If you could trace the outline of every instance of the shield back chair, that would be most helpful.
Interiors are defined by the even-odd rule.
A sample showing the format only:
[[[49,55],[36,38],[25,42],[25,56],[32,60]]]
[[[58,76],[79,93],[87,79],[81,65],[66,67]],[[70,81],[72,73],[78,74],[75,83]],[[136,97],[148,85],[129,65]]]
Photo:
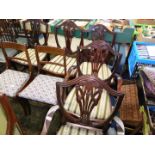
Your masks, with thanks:
[[[107,83],[96,76],[94,75],[84,75],[69,81],[59,82],[56,85],[57,91],[58,107],[52,108],[48,111],[50,111],[46,117],[42,132],[42,134],[47,134],[49,127],[50,121],[52,121],[53,112],[54,112],[59,109],[61,113],[62,117],[61,122],[62,120],[62,125],[57,133],[58,134],[71,134],[75,135],[80,134],[101,134],[106,133],[113,119],[116,115],[122,102],[124,95],[118,91],[115,90],[109,87]],[[66,93],[69,88],[70,92],[68,94]]]
[[[79,46],[83,46],[89,43],[89,40],[88,39],[84,39],[84,36],[85,30],[75,24],[73,21],[69,20],[66,20],[61,23],[57,25],[56,25],[54,34],[55,36],[55,45],[51,45],[53,46],[61,48],[65,48],[64,47],[67,49],[67,53],[71,55],[71,54],[75,54],[77,50],[78,45]]]
[[[32,79],[32,67],[30,59],[28,54],[27,47],[26,45],[23,45],[12,42],[1,42],[0,46],[1,46],[4,56],[6,60],[6,67],[5,71],[3,71],[0,75],[0,88],[1,92],[5,94],[9,97],[14,97],[12,98],[17,99],[18,93],[27,86]],[[28,63],[28,69],[27,73],[12,69],[12,59],[18,59],[24,61]],[[7,48],[16,50],[18,52],[24,51],[26,55],[26,57],[25,59],[12,57],[8,56],[6,52],[6,49],[9,49]],[[24,104],[24,102],[21,103],[21,104],[24,109],[25,114],[27,114],[28,106]]]
[[[28,51],[32,66],[35,67],[37,67],[37,62],[35,52],[35,51],[34,47],[37,43],[38,45],[43,43],[43,44],[47,45],[48,33],[48,25],[40,20],[35,19],[37,20],[28,19],[28,20],[23,21],[23,26],[26,37],[27,39],[28,37],[28,46],[32,48],[27,49],[29,50]],[[25,66],[29,65],[27,63],[27,62],[20,60],[14,59],[14,62],[18,63]],[[19,58],[25,58],[26,56],[24,52],[22,52],[18,54],[14,57]],[[41,60],[44,60],[46,58],[46,54],[44,53],[39,53],[39,56]],[[40,37],[43,33],[44,35],[41,39]],[[43,41],[43,37],[45,39],[44,44]],[[45,35],[45,38],[44,37]]]
[[[96,24],[98,25],[94,25],[89,28],[89,30],[87,30],[88,35],[90,35],[90,39],[93,41],[98,40],[103,40],[109,43],[111,46],[112,47],[115,45],[116,33],[112,31],[111,31],[105,26],[101,24]]]
[[[11,135],[19,135],[23,134],[23,133],[20,126],[19,125],[15,114],[12,108],[6,95],[5,95],[0,92],[0,135],[6,135],[4,134]]]
[[[76,73],[77,73],[77,76],[85,75],[89,75],[93,73],[97,74],[100,79],[108,81],[110,83],[112,79],[112,78],[116,72],[117,69],[121,59],[121,54],[115,52],[109,44],[102,40],[96,40],[98,41],[94,41],[90,44],[84,47],[80,48],[78,48],[77,61],[77,66],[73,66],[70,68],[66,77],[66,81],[70,76],[71,74]]]

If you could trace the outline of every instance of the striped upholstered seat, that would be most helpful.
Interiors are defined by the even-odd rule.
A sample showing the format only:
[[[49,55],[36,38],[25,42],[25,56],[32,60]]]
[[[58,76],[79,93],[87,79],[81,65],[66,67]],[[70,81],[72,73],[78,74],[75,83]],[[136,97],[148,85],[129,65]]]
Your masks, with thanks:
[[[28,51],[31,62],[32,65],[37,66],[37,62],[36,58],[35,51],[34,49],[28,49]],[[22,52],[18,54],[14,57],[16,58],[19,58],[26,59],[26,57],[25,52]],[[27,62],[20,60],[15,59],[11,60],[14,61],[24,65],[27,65]],[[42,60],[46,57],[46,53],[39,53],[40,60]]]
[[[99,78],[103,80],[108,79],[106,78],[110,77],[111,73],[111,71],[109,67],[105,64],[103,64],[99,70],[98,75]],[[82,74],[87,75],[85,74],[90,75],[92,72],[92,64],[89,62],[83,62],[80,66],[80,67]]]
[[[54,65],[56,64],[46,64],[43,68],[43,70],[50,71],[48,72],[53,72],[59,74],[64,74],[65,73],[64,66]],[[66,63],[67,71],[71,66],[76,65],[76,59],[71,57],[67,57],[66,55]],[[64,59],[64,57],[60,55],[59,55],[55,57],[49,62],[59,63],[57,64],[62,64],[63,65],[64,63],[63,57]]]
[[[71,126],[70,124],[66,124],[66,125],[61,126],[57,134],[58,135],[101,135],[102,133],[102,131],[100,130],[91,130],[76,126]]]
[[[99,105],[98,103],[96,107],[95,106],[91,113],[90,118],[93,119],[104,119],[108,117],[111,113],[112,108],[111,105],[110,98],[106,91],[104,89],[101,96],[101,97],[99,101]],[[64,108],[68,111],[72,113],[76,113],[76,114],[80,115],[80,111],[79,104],[77,102],[76,97],[76,93],[75,88],[73,88],[67,97],[64,105]]]

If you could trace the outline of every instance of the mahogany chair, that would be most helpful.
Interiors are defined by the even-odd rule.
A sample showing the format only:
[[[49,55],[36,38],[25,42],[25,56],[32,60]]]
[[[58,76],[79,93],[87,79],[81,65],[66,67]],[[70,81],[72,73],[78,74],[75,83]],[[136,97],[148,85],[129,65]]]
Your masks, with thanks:
[[[67,72],[70,67],[74,65],[76,65],[76,58],[69,56],[67,56],[66,51],[66,49],[57,48],[55,47],[45,46],[41,46],[37,45],[35,49],[36,49],[36,56],[38,64],[38,68],[39,72],[40,70],[55,76],[64,77],[67,75]],[[39,55],[41,52],[44,53],[49,54],[49,61],[46,61],[40,60]]]
[[[87,32],[90,36],[90,38],[92,41],[99,40],[103,40],[109,43],[110,43],[111,47],[113,47],[115,43],[116,33],[112,31],[111,31],[105,26],[101,24],[96,24],[98,25],[94,25],[89,28],[89,30],[87,30]]]
[[[58,64],[54,61],[43,61],[39,59],[39,52],[42,52],[48,54],[58,54],[61,56],[57,59],[64,59],[64,53],[65,53],[63,49],[52,47],[47,46],[43,46],[37,45],[35,48],[36,52],[36,56],[38,63],[38,73],[36,77],[33,80],[24,90],[19,93],[19,97],[30,100],[49,104],[50,105],[55,105],[57,104],[56,93],[56,82],[61,82],[65,79],[61,78],[62,75],[64,76],[64,73],[65,63]],[[44,71],[44,66],[49,65],[53,64],[53,68],[62,67],[62,74],[59,74],[58,72],[49,72],[45,70]],[[51,75],[55,75],[55,76],[51,76]],[[57,76],[61,76],[59,77],[55,77]]]
[[[80,134],[101,134],[106,133],[115,116],[116,116],[122,102],[124,96],[125,95],[120,92],[110,88],[106,82],[100,79],[95,75],[84,75],[69,81],[59,82],[56,83],[57,93],[58,106],[56,107],[52,107],[47,114],[43,128],[42,133],[43,134],[47,134],[50,124],[51,121],[55,111],[59,109],[61,113],[62,117],[62,125],[57,133],[58,134],[75,134],[73,135]],[[68,94],[68,90],[70,90],[69,92]]]
[[[48,35],[48,25],[42,21],[40,20],[35,19],[37,20],[35,20],[30,19],[23,21],[23,27],[26,37],[28,40],[28,46],[32,48],[27,49],[29,50],[28,51],[32,66],[37,67],[37,61],[36,59],[34,46],[37,44],[38,45],[42,44],[47,45]],[[22,53],[16,55],[15,57],[18,58],[25,58],[26,56],[24,52],[20,52]],[[29,65],[25,62],[21,60],[16,60],[18,59],[14,60],[15,62],[20,64],[28,66],[26,65]],[[46,54],[44,53],[39,53],[39,56],[41,60],[44,60],[46,56]],[[41,39],[40,36],[42,35],[43,35]],[[44,44],[43,42],[44,39]]]
[[[16,42],[16,38],[14,32],[12,28],[12,26],[10,22],[10,20],[4,19],[0,19],[0,41],[5,41]],[[7,49],[6,51],[9,56],[14,56],[18,53],[14,50]],[[2,50],[0,47],[0,63],[4,64],[5,63],[5,59],[3,53],[2,54]]]
[[[84,47],[80,48],[78,48],[77,61],[77,66],[73,66],[70,68],[66,77],[67,80],[69,76],[70,77],[73,73],[76,74],[77,72],[77,76],[85,75],[89,75],[93,73],[97,74],[100,79],[109,81],[110,82],[113,76],[116,72],[121,59],[121,54],[115,52],[109,44],[102,40],[98,40],[94,41],[90,44]]]
[[[61,48],[65,48],[68,50],[66,51],[68,55],[71,55],[76,53],[78,45],[79,46],[83,46],[88,44],[89,43],[90,43],[88,39],[84,39],[84,36],[85,30],[75,24],[74,21],[70,20],[66,20],[61,23],[57,25],[56,25],[54,34],[55,36],[55,41],[56,41],[54,45],[51,46],[53,46]],[[78,37],[75,36],[79,35],[78,36]]]
[[[3,71],[0,75],[0,88],[1,92],[5,94],[10,97],[17,99],[18,93],[26,87],[32,79],[32,67],[30,59],[28,53],[27,47],[28,46],[19,44],[12,42],[1,42],[0,46],[2,49],[6,62],[6,67],[5,71]],[[12,61],[13,59],[17,59],[21,60],[28,63],[28,68],[27,73],[12,69]],[[6,50],[9,49],[7,48],[16,50],[18,52],[25,52],[26,57],[25,59],[19,58],[11,57],[7,55]],[[27,108],[26,110],[27,105],[22,102],[21,104],[24,109],[25,113],[27,113]]]
[[[15,114],[8,100],[7,96],[3,94],[0,91],[0,135],[6,135],[4,134],[11,135],[19,135],[23,134],[23,133],[19,125]]]

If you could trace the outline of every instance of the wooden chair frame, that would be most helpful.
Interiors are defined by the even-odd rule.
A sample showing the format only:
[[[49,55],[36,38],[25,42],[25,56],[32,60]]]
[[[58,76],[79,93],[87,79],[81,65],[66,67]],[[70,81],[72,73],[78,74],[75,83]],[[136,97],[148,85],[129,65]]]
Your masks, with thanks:
[[[39,19],[28,19],[25,21],[23,21],[23,28],[25,32],[25,34],[28,39],[28,43],[30,47],[32,46],[33,48],[36,42],[39,46],[39,36],[40,34],[44,34],[45,39],[45,43],[43,44],[47,45],[48,37],[49,33],[48,35],[48,24],[44,22]],[[44,25],[46,30],[44,31],[46,32],[41,31],[41,24]],[[27,24],[30,23],[31,30],[29,30],[27,29],[26,24]]]
[[[113,47],[115,43],[116,33],[111,31],[105,26],[101,24],[96,24],[98,25],[94,25],[89,28],[89,30],[87,30],[87,33],[92,35],[91,36],[92,41],[99,40],[104,40],[105,42],[104,38],[106,33],[110,33],[108,34],[112,35],[112,40],[110,45],[112,46],[110,47]]]
[[[63,77],[65,77],[67,73],[66,62],[66,58],[65,49],[57,48],[56,47],[44,46],[37,45],[36,47],[35,45],[36,59],[37,57],[38,69],[38,73],[42,71],[48,73],[52,75]],[[62,64],[57,63],[48,61],[42,60],[39,59],[39,53],[41,52],[46,53],[52,55],[59,55],[63,56],[64,63]],[[58,74],[54,72],[48,71],[42,69],[45,64],[52,64],[57,65],[63,67],[64,67],[65,74]]]
[[[55,38],[57,46],[57,47],[61,48],[58,38],[58,30],[61,29],[62,29],[62,30],[64,34],[66,46],[65,49],[66,47],[66,54],[69,55],[74,54],[76,53],[71,50],[71,48],[72,38],[74,37],[74,33],[77,31],[80,31],[81,35],[80,40],[81,38],[80,43],[79,47],[80,46],[83,46],[84,44],[84,34],[85,30],[77,26],[73,21],[69,20],[65,20],[63,23],[56,25],[54,35],[55,33]]]
[[[75,79],[68,81],[61,82],[57,82],[56,86],[57,90],[57,97],[59,106],[64,120],[69,122],[81,125],[82,127],[85,126],[92,128],[92,127],[99,128],[103,129],[103,131],[107,130],[109,122],[110,122],[117,113],[122,102],[124,96],[121,92],[113,90],[114,89],[110,88],[106,82],[100,79],[94,75],[84,75],[86,76],[81,76]],[[103,89],[104,89],[111,95],[116,97],[117,98],[116,105],[110,116],[106,119],[105,120],[93,119],[93,120],[89,117],[92,110],[97,104],[99,100]],[[69,112],[64,109],[64,102],[66,95],[66,91],[65,93],[66,88],[72,87],[73,85],[76,89],[77,102],[78,102],[80,109],[80,115],[79,115],[72,113]],[[84,86],[85,86],[85,90],[84,91],[79,87]],[[88,102],[88,97],[89,95],[91,98],[90,102]],[[93,93],[93,88],[96,88],[96,91],[94,92]],[[87,96],[85,99],[84,100],[84,96]],[[82,103],[83,101],[83,105]]]
[[[14,130],[15,124],[18,123],[16,116],[10,104],[9,103],[7,96],[3,94],[0,92],[0,101],[2,108],[3,108],[7,118],[8,124],[7,122],[7,127],[6,134],[8,135],[12,135]],[[21,133],[21,134],[23,133],[20,127]]]

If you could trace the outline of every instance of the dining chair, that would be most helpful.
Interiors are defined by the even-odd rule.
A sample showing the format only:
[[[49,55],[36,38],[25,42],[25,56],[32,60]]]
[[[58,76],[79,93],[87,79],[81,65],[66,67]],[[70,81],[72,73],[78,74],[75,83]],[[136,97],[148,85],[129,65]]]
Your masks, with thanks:
[[[43,46],[37,45],[35,48],[36,52],[36,56],[38,63],[38,73],[37,75],[33,80],[24,90],[19,93],[19,97],[22,98],[29,100],[36,101],[49,104],[50,105],[55,105],[57,104],[56,93],[56,82],[61,82],[65,79],[61,77],[64,76],[65,71],[64,70],[66,67],[64,62],[66,61],[59,63],[61,64],[58,64],[54,61],[41,61],[39,58],[39,52],[41,52],[49,54],[59,54],[59,57],[56,59],[62,59],[62,62],[64,58],[64,53],[65,53],[63,49],[52,47],[47,46]],[[53,68],[62,67],[62,74],[60,74],[54,70],[56,72],[49,72],[45,70],[44,71],[44,66],[45,66],[49,64],[53,64]],[[54,76],[51,76],[52,75]]]
[[[109,82],[111,81],[113,76],[116,72],[121,59],[121,54],[115,52],[109,44],[102,40],[97,40],[84,47],[78,48],[77,53],[77,66],[72,66],[68,71],[66,78],[66,81],[70,76],[71,75],[75,74],[78,76],[85,75],[89,75],[93,73],[97,74],[97,75],[100,79],[105,80]]]
[[[80,134],[105,134],[113,121],[112,121],[117,114],[123,99],[124,95],[120,92],[111,88],[106,82],[100,79],[96,75],[86,75],[75,78],[76,79],[56,83],[58,104],[57,107],[52,107],[47,114],[45,120],[41,135],[42,134],[47,134],[55,112],[60,109],[61,117],[61,124],[60,129],[55,133],[60,134],[67,134],[67,135],[71,134],[75,135]]]
[[[110,30],[105,26],[101,24],[97,24],[92,26],[87,30],[88,35],[90,36],[90,40],[94,41],[97,40],[103,40],[109,43],[111,46],[112,47],[115,45],[116,33]]]
[[[66,49],[57,48],[55,47],[45,46],[41,46],[37,45],[35,49],[36,49],[36,56],[38,65],[38,69],[39,71],[43,71],[50,74],[55,76],[62,77],[64,78],[67,74],[68,69],[72,66],[75,65],[76,65],[76,58],[72,57],[67,55]],[[47,61],[40,60],[39,55],[41,52],[44,53],[49,54],[49,60]]]
[[[28,40],[28,47],[29,47],[28,51],[32,66],[37,67],[37,62],[35,52],[34,46],[37,44],[38,45],[42,44],[47,45],[48,33],[48,25],[42,21],[37,19],[33,20],[32,19],[28,19],[28,20],[23,21],[23,27],[26,37]],[[26,63],[28,62],[21,61],[23,60],[14,59],[15,62],[25,66],[29,65]],[[26,56],[24,52],[22,52],[18,54],[14,57],[19,58],[25,58]],[[39,53],[39,56],[41,60],[44,60],[46,56],[46,54],[44,53]]]
[[[0,44],[0,48],[2,48],[2,51],[4,55],[6,62],[6,68],[0,75],[0,91],[10,97],[16,98],[17,97],[19,92],[26,86],[27,86],[32,79],[32,67],[30,59],[28,54],[27,47],[26,45],[23,45],[12,42],[1,42]],[[12,62],[13,59],[18,59],[28,63],[28,70],[25,72],[23,72],[16,70],[13,69]],[[25,59],[13,57],[7,55],[6,50],[9,49],[7,48],[16,50],[18,52],[22,52],[24,51],[26,55],[26,57]],[[26,110],[27,105],[23,103],[21,103],[21,104],[24,109],[25,113],[27,113]]]
[[[5,41],[16,42],[16,38],[11,25],[10,21],[7,19],[0,19],[0,41]],[[17,54],[16,50],[12,50],[8,49],[6,50],[7,56],[8,54],[11,58],[11,56],[15,56]],[[0,47],[0,62],[3,66],[5,64],[5,60],[4,56],[2,52],[2,50]]]
[[[7,97],[7,96],[0,92],[0,135],[19,135],[23,134],[23,133],[20,126],[18,122],[15,114],[11,106]]]

